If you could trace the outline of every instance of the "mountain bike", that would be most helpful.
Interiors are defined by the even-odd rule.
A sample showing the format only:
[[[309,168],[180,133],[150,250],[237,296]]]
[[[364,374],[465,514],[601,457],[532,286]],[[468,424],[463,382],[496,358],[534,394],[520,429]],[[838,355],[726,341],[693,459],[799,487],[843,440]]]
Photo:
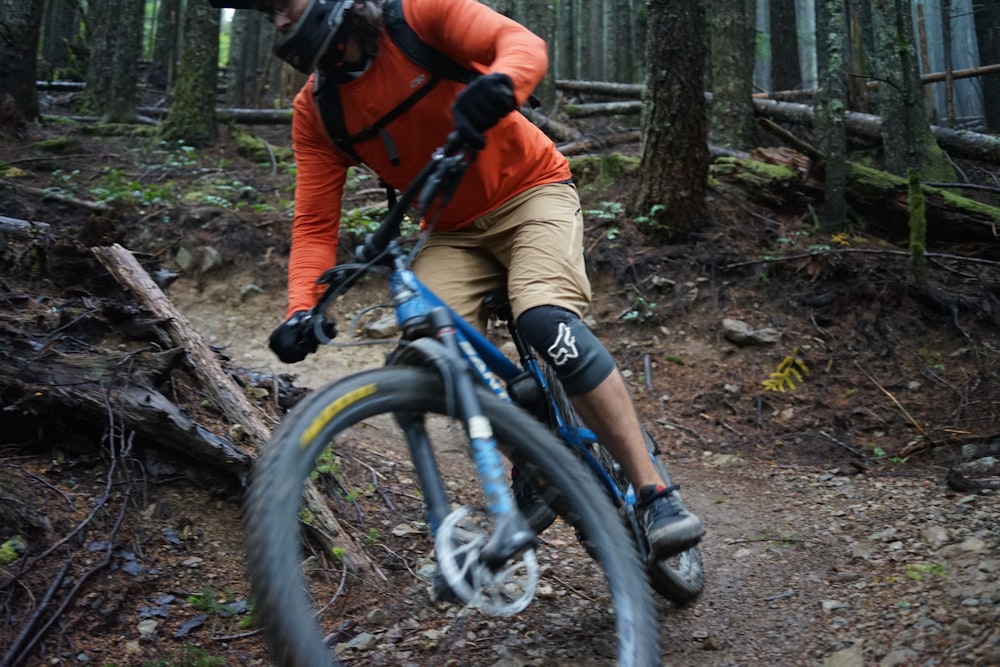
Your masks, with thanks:
[[[357,249],[357,261],[334,266],[319,279],[327,288],[317,307],[300,323],[300,334],[328,344],[332,339],[328,306],[368,274],[386,277],[401,338],[383,367],[352,374],[314,391],[284,418],[255,464],[244,504],[244,532],[249,578],[264,632],[278,664],[310,666],[340,664],[321,638],[301,564],[299,521],[303,486],[319,457],[341,436],[380,415],[391,415],[406,442],[419,484],[437,563],[431,591],[439,600],[451,597],[488,614],[504,617],[522,612],[534,597],[540,575],[536,554],[540,541],[537,536],[558,515],[575,529],[587,552],[603,571],[614,615],[618,665],[659,665],[657,620],[646,571],[658,591],[679,603],[695,598],[702,586],[700,553],[694,547],[670,562],[652,562],[635,514],[635,494],[612,459],[589,430],[583,428],[554,375],[537,361],[508,316],[507,321],[522,359],[515,364],[477,330],[453,312],[418,280],[409,267],[420,245],[406,251],[397,237],[411,205],[420,220],[434,204],[440,211],[450,199],[475,154],[450,142],[439,150],[389,210],[378,229]],[[426,418],[429,414],[454,418],[460,424],[478,481],[480,501],[453,508],[438,466]],[[526,519],[515,502],[502,456],[536,489],[553,513]],[[491,299],[498,315],[510,308],[501,295]],[[648,439],[650,452],[663,474],[653,441]]]

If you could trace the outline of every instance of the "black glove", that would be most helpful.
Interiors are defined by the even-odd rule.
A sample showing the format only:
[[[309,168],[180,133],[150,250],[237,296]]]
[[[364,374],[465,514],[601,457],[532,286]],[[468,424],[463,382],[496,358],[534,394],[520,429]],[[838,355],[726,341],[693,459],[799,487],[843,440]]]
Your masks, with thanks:
[[[269,338],[269,347],[283,363],[293,363],[303,360],[307,355],[316,351],[319,343],[313,328],[312,315],[309,311],[298,311],[273,330]],[[336,326],[331,322],[325,322],[323,328],[325,334],[331,339],[336,336]]]
[[[456,131],[462,143],[478,150],[483,148],[485,144],[483,133],[494,125],[502,118],[516,108],[512,79],[504,73],[491,73],[476,78],[458,95],[452,107],[452,112]]]

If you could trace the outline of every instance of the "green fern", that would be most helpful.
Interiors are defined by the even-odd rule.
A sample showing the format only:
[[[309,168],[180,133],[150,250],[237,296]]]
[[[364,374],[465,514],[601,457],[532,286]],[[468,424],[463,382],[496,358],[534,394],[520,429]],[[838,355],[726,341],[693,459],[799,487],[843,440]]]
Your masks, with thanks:
[[[780,362],[777,368],[763,383],[765,390],[782,392],[793,391],[797,385],[802,383],[809,370],[806,364],[797,356],[799,348],[795,347],[793,351]]]

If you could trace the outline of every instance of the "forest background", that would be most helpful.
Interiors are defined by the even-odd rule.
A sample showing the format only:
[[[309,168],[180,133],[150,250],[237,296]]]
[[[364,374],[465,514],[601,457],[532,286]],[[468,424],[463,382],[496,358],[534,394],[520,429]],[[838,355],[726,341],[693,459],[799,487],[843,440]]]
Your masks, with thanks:
[[[978,579],[996,571],[997,516],[989,466],[970,472],[961,466],[1000,447],[998,263],[1000,131],[1000,3],[983,0],[558,1],[489,3],[548,39],[552,64],[532,117],[570,159],[588,205],[588,256],[602,281],[601,334],[626,361],[637,357],[627,343],[638,331],[656,343],[651,369],[672,365],[670,393],[690,392],[686,421],[668,433],[687,478],[698,479],[701,448],[768,459],[768,472],[748,471],[745,498],[739,471],[727,475],[730,516],[713,509],[717,499],[693,497],[715,530],[704,551],[713,568],[704,603],[668,618],[685,641],[665,648],[672,664],[706,664],[710,643],[718,664],[792,663],[796,638],[810,637],[807,662],[861,646],[868,661],[887,661],[900,646],[948,664],[996,664],[1000,592]],[[191,435],[108,412],[106,398],[147,377],[139,373],[52,383],[49,364],[101,350],[91,369],[119,369],[117,334],[132,353],[137,339],[171,349],[185,347],[111,280],[90,249],[124,242],[163,285],[181,274],[170,294],[211,324],[254,300],[216,304],[210,296],[215,275],[229,292],[269,288],[278,303],[296,169],[287,138],[290,101],[304,78],[272,57],[273,29],[255,12],[220,12],[197,0],[0,0],[0,431],[3,437],[0,552],[9,556],[0,577],[4,630],[0,640],[4,667],[68,655],[116,656],[135,639],[134,664],[146,664],[188,642],[214,649],[181,633],[195,620],[246,591],[203,591],[194,564],[179,565],[185,580],[129,574],[130,562],[167,563],[182,549],[211,562],[213,581],[239,582],[237,526],[229,499],[256,444],[190,361],[164,354],[152,390],[170,386],[177,413],[209,427],[196,468],[219,467],[224,484],[184,465],[143,458],[143,476],[169,467],[140,514],[129,497],[131,445],[193,450]],[[853,522],[882,537],[851,542],[848,552],[869,554],[869,542],[911,545],[922,557],[904,575],[948,569],[957,597],[925,577],[908,623],[894,599],[876,613],[874,601],[894,594],[892,560],[864,555],[812,572],[812,549],[753,568],[739,545],[759,542],[740,525],[767,526],[778,510],[760,502],[777,483],[779,505],[798,498],[790,529],[838,523],[822,512],[806,520],[811,503],[854,517],[865,491],[856,473],[890,486],[889,477],[917,475],[912,487],[870,490],[876,519]],[[691,346],[682,365],[670,344],[683,331],[716,331],[720,304],[743,304],[741,314],[797,330],[802,348],[726,353],[705,371]],[[780,590],[760,608],[734,591],[732,581],[775,575],[795,583],[879,581],[852,591],[851,618],[835,606],[831,623]],[[919,544],[937,510],[904,514],[892,537],[881,523],[902,510],[877,498],[897,494],[923,509],[923,491],[947,509],[948,547],[980,540],[951,559]],[[364,234],[382,209],[382,193],[359,168],[344,233]],[[762,392],[759,380],[787,359],[804,359],[818,378],[802,392]],[[645,388],[649,373],[632,376],[641,410],[659,429],[666,403]],[[253,273],[243,288],[219,268],[218,256]],[[198,480],[181,497],[154,498],[180,478]],[[216,502],[220,522],[198,538],[208,502]],[[767,629],[792,618],[805,624],[782,640]],[[153,635],[133,635],[162,609],[171,610]],[[192,595],[153,604],[171,585]],[[232,639],[226,655],[248,655],[246,639]],[[864,642],[844,634],[849,627],[874,628]],[[361,589],[353,603],[362,609],[374,593]],[[938,592],[949,601],[922,616]],[[802,477],[772,478],[785,465]],[[275,317],[281,306],[270,305],[256,319]],[[163,523],[164,544],[148,535]],[[225,458],[246,448],[237,466]],[[699,434],[711,416],[711,437]],[[881,371],[894,383],[873,382]]]

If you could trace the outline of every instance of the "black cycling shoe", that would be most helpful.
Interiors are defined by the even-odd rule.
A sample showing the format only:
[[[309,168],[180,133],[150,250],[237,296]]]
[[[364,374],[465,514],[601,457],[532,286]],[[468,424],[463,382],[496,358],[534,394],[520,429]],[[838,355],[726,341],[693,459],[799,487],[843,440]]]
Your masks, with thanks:
[[[512,471],[512,492],[519,510],[536,534],[540,533],[551,525],[555,520],[557,515],[544,500],[537,488],[530,480],[528,475],[522,475],[515,467]]]
[[[674,485],[669,487],[644,486],[640,491],[637,508],[646,534],[650,549],[657,560],[669,558],[697,545],[706,530],[698,517],[687,510],[677,491],[679,487]]]

